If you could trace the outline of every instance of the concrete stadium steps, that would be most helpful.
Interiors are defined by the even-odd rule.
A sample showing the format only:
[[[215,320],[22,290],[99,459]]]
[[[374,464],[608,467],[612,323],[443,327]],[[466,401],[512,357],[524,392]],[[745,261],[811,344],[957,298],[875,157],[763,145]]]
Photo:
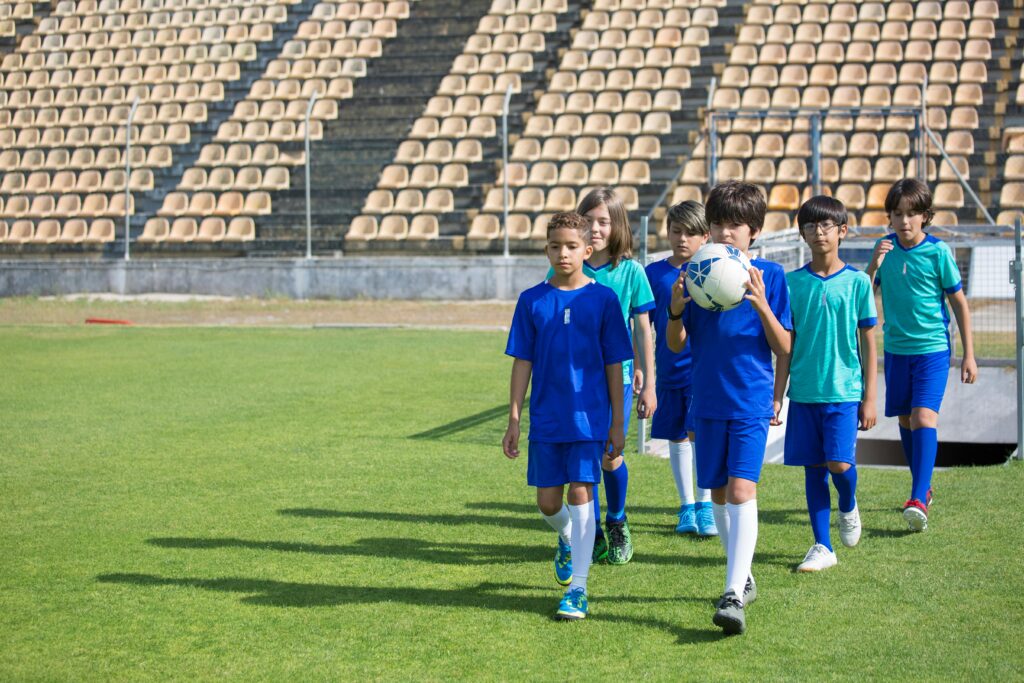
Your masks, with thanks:
[[[338,120],[325,123],[323,140],[311,143],[311,199],[315,249],[339,249],[351,218],[359,214],[367,194],[374,189],[381,170],[392,161],[399,143],[404,139],[449,70],[453,61],[490,7],[490,0],[421,0],[412,4],[410,18],[399,22],[397,36],[385,42],[381,56],[369,61],[367,75],[357,81],[352,98],[341,102]],[[292,241],[299,239],[305,245],[305,168],[299,167],[292,170],[290,190],[271,193],[273,214],[257,218],[257,241],[252,250],[262,253],[273,253],[286,250]]]

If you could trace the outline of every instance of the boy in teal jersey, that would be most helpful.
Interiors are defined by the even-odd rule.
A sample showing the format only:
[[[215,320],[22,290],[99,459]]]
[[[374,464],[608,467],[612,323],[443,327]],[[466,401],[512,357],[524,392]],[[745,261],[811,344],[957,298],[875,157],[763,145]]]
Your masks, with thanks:
[[[915,179],[904,179],[893,184],[884,203],[894,232],[877,241],[867,273],[882,290],[886,389],[885,416],[898,416],[902,446],[912,473],[911,495],[903,507],[903,518],[911,530],[922,531],[927,528],[929,506],[931,502],[931,479],[937,452],[937,419],[947,379],[951,349],[948,332],[949,316],[945,301],[947,297],[956,317],[964,351],[961,367],[961,382],[974,383],[978,370],[974,357],[970,313],[959,272],[949,246],[924,231],[932,219],[932,194],[925,184]]]
[[[876,347],[873,333],[877,318],[870,277],[844,263],[839,256],[839,246],[848,231],[846,206],[831,197],[819,196],[809,199],[797,213],[802,236],[812,251],[812,261],[801,268],[786,274],[793,319],[792,353],[777,360],[774,408],[778,416],[788,379],[790,400],[784,450],[785,465],[804,466],[806,498],[814,542],[797,571],[814,572],[834,566],[838,562],[830,540],[830,475],[839,495],[840,537],[845,546],[855,546],[860,539],[861,525],[856,499],[857,473],[855,459],[857,429],[868,430],[876,424]],[[782,424],[777,416],[772,424]]]
[[[631,259],[632,235],[625,206],[611,188],[599,188],[587,193],[576,210],[590,222],[592,253],[584,264],[584,274],[613,290],[617,295],[627,329],[633,321],[633,341],[636,352],[642,352],[643,370],[635,369],[631,359],[623,363],[625,429],[628,433],[633,394],[638,394],[637,415],[642,419],[652,416],[657,406],[654,366],[654,345],[651,324],[647,312],[654,308],[654,297],[642,265]],[[606,458],[602,464],[606,501],[607,540],[599,524],[594,547],[594,560],[619,565],[629,562],[633,554],[633,545],[626,515],[626,498],[628,483],[628,469],[621,454],[616,457]],[[594,494],[595,519],[600,520],[600,498]]]

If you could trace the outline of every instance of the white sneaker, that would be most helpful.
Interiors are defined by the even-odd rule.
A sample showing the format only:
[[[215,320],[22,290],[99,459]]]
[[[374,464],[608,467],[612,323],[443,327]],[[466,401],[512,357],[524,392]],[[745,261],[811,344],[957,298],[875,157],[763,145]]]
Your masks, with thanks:
[[[835,553],[822,544],[814,544],[807,553],[802,563],[797,567],[797,571],[802,572],[814,572],[823,570],[834,566],[838,564],[838,560]]]
[[[839,530],[841,541],[845,546],[850,547],[856,546],[860,539],[862,528],[858,507],[856,505],[850,512],[846,513],[840,511],[838,515],[839,521]]]

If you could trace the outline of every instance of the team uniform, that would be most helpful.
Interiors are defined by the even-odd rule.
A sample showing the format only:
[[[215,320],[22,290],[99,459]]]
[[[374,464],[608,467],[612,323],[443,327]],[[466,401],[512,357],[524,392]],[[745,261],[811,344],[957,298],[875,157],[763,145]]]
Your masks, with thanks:
[[[712,312],[691,303],[685,307],[682,318],[693,357],[692,373],[695,438],[699,446],[696,453],[698,486],[709,489],[724,487],[730,477],[758,482],[764,457],[769,421],[774,415],[774,375],[771,350],[760,317],[749,301],[745,301],[730,311]],[[732,600],[748,605],[756,598],[756,588],[750,573],[757,536],[757,502],[755,498],[743,503],[713,504],[713,514],[727,558],[725,595],[719,605],[719,613]],[[752,259],[751,265],[762,271],[768,305],[784,330],[793,328],[784,271],[780,265],[761,259]]]
[[[710,492],[705,489],[697,492],[699,500],[695,500],[692,488],[692,443],[677,443],[686,440],[692,428],[692,354],[687,344],[680,353],[675,353],[668,347],[666,330],[673,287],[686,264],[676,267],[667,259],[648,264],[645,270],[654,296],[655,307],[650,313],[655,336],[655,356],[657,376],[656,392],[658,407],[652,419],[651,438],[668,440],[672,467],[681,501],[676,530],[679,534],[697,532],[703,535],[717,535],[710,503]]]
[[[613,290],[617,297],[622,318],[628,331],[631,317],[654,309],[654,298],[642,266],[634,260],[623,258],[615,268],[610,262],[596,268],[584,261],[583,273],[597,282]],[[605,493],[607,502],[606,523],[615,532],[610,548],[606,543],[603,533],[599,530],[595,553],[596,559],[603,559],[607,554],[611,562],[618,564],[628,562],[632,555],[632,546],[630,533],[626,521],[625,507],[628,482],[628,469],[624,460],[618,469],[604,473]],[[623,380],[624,432],[628,434],[632,405],[633,362],[631,357],[627,362],[623,362]],[[594,493],[594,515],[600,520],[600,498]],[[549,270],[549,278],[554,272]]]
[[[951,348],[948,330],[950,319],[945,297],[962,290],[961,278],[951,251],[945,243],[928,234],[923,241],[911,248],[903,247],[894,232],[881,239],[893,241],[894,247],[885,257],[875,276],[875,284],[880,285],[884,312],[884,360],[886,384],[885,416],[911,415],[913,408],[922,407],[939,412],[948,376]],[[913,431],[900,427],[901,439],[913,477],[911,501],[925,508],[930,497],[930,485],[937,447],[937,434],[935,428],[921,428]]]
[[[840,527],[844,545],[855,545],[861,534],[855,496],[856,479],[855,456],[859,409],[864,385],[858,346],[858,329],[875,327],[877,318],[871,282],[867,275],[847,265],[835,274],[824,277],[813,272],[809,264],[786,275],[795,334],[790,367],[789,405],[784,450],[784,464],[805,467],[805,488],[815,543],[801,567],[807,572],[836,564],[829,535],[830,515],[829,471],[824,465],[828,462],[848,463],[852,466],[842,474],[832,473],[832,479],[839,493]]]
[[[543,282],[520,294],[508,338],[505,354],[532,363],[527,479],[529,486],[554,487],[574,482],[595,484],[600,480],[603,451],[611,424],[611,405],[607,381],[606,366],[632,359],[632,346],[613,290],[593,282],[575,290],[565,291]],[[556,581],[569,587],[558,609],[559,618],[584,618],[587,611],[586,588],[596,523],[590,503],[566,508],[544,519],[559,533],[555,562]]]
[[[774,415],[773,399],[774,377],[772,354],[760,318],[749,301],[745,301],[730,311],[712,312],[695,305],[686,305],[682,320],[692,352],[693,405],[695,436],[700,446],[697,453],[698,486],[711,489],[726,486],[729,476],[758,482],[764,455],[769,421]],[[760,258],[751,260],[751,265],[762,271],[769,306],[784,329],[792,329],[791,313],[784,271],[780,265]]]

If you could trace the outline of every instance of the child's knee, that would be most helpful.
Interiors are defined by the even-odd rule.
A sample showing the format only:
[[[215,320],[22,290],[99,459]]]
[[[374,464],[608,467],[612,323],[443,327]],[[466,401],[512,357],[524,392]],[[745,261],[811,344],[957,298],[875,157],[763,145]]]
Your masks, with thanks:
[[[910,418],[910,428],[914,430],[922,428],[937,428],[938,413],[928,408],[918,407],[913,409]]]
[[[729,481],[726,487],[726,502],[734,504],[742,504],[754,499],[756,499],[756,482],[740,478],[736,478],[730,477]]]
[[[569,504],[574,505],[584,505],[592,502],[592,484],[575,482],[569,485],[569,490],[567,496]]]
[[[544,515],[551,516],[557,514],[563,506],[562,491],[561,487],[546,487],[537,489],[537,504],[539,509]]]
[[[840,474],[845,473],[852,466],[848,463],[842,462],[828,461],[827,466],[829,471],[836,474]]]

